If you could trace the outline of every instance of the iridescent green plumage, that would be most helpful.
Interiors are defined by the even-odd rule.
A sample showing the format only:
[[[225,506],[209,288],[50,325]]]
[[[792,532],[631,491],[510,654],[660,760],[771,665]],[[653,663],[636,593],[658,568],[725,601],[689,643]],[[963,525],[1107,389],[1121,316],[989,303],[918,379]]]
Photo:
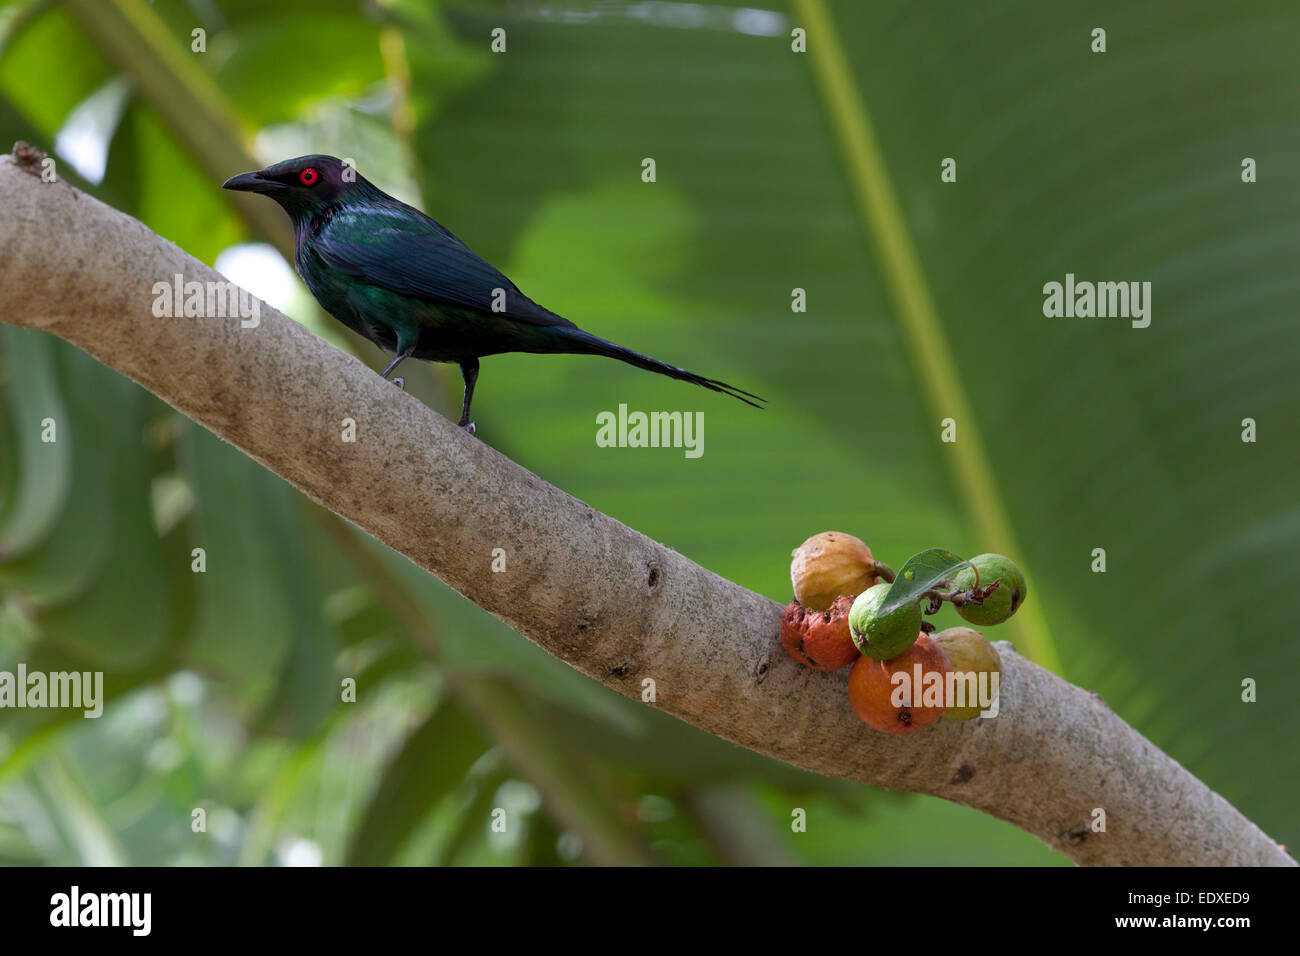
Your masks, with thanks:
[[[265,193],[278,202],[290,216],[296,232],[295,266],[307,286],[326,311],[350,328],[397,356],[384,371],[385,378],[407,357],[459,364],[467,386],[460,425],[469,426],[469,412],[480,357],[507,352],[595,354],[615,358],[638,367],[727,394],[756,407],[762,399],[722,382],[700,376],[594,336],[529,299],[512,282],[432,218],[386,194],[335,157],[312,154],[228,179],[224,188]]]

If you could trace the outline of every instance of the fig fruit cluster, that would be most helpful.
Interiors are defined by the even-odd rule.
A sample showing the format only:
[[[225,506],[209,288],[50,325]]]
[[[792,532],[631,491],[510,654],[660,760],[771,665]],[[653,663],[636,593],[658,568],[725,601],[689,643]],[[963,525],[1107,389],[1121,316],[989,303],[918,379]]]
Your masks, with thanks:
[[[787,653],[802,665],[826,672],[849,666],[848,700],[858,718],[881,733],[907,734],[939,720],[970,720],[982,714],[981,697],[996,696],[1002,669],[998,653],[979,631],[961,625],[937,632],[922,620],[948,602],[968,623],[983,627],[1005,622],[1022,606],[1028,591],[1023,573],[1007,556],[990,553],[978,555],[933,588],[882,614],[895,577],[891,569],[876,561],[869,547],[857,537],[833,530],[810,537],[792,553],[791,577],[795,598],[783,611],[780,640]]]

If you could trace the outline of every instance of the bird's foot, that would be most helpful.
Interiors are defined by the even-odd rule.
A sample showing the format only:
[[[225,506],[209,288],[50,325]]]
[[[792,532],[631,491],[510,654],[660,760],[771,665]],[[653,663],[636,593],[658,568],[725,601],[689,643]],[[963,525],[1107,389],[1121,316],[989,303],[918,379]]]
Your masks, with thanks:
[[[476,423],[472,422],[462,422],[458,422],[458,426],[469,434],[474,436],[476,433]]]
[[[396,377],[390,380],[395,386],[404,391],[404,377]]]

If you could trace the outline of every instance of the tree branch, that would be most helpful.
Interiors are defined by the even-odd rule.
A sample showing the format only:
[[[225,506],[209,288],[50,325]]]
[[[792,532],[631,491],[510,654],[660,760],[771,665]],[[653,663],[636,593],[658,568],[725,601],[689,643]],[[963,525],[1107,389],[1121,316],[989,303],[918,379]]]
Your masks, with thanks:
[[[918,734],[900,737],[874,733],[859,722],[847,704],[844,672],[829,675],[798,666],[777,641],[782,606],[712,573],[541,480],[266,305],[257,328],[242,328],[238,318],[155,318],[152,287],[180,273],[188,280],[226,281],[137,221],[62,183],[46,184],[14,156],[0,156],[0,319],[63,337],[126,375],[280,475],[314,499],[414,561],[554,655],[620,693],[640,699],[645,679],[653,679],[659,708],[720,737],[808,770],[883,787],[937,795],[1011,821],[1079,863],[1150,865],[1295,865],[1282,849],[1229,804],[1112,713],[1104,702],[998,644],[1004,667],[998,718],[939,723]],[[493,548],[507,550],[507,572],[490,572]],[[356,442],[341,440],[346,417],[356,421]],[[1092,832],[1096,808],[1106,811],[1106,832]]]

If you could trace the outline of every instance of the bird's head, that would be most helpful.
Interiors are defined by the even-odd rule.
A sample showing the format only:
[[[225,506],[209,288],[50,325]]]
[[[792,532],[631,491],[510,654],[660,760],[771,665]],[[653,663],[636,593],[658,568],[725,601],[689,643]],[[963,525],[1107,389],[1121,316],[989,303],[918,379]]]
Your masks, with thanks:
[[[243,173],[230,178],[223,185],[224,189],[265,194],[276,201],[295,219],[310,215],[326,205],[354,193],[362,193],[369,184],[356,172],[355,168],[339,159],[328,155],[315,154],[283,161],[254,172]]]

